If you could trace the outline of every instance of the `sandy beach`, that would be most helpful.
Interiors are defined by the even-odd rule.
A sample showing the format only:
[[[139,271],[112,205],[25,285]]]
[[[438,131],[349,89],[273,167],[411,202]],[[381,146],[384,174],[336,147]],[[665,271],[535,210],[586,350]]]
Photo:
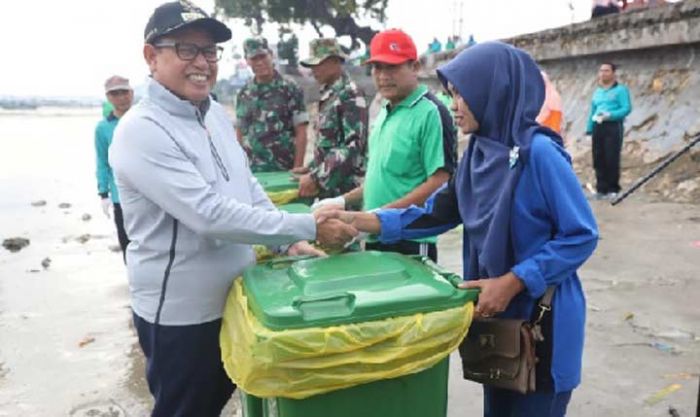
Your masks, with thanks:
[[[0,154],[0,239],[20,237],[30,239],[30,244],[16,253],[0,248],[0,417],[109,416],[148,416],[151,401],[144,378],[142,355],[131,325],[127,279],[120,254],[110,248],[117,244],[113,223],[102,214],[96,190],[93,133],[100,112],[96,109],[43,109],[0,113],[0,137],[5,151]],[[605,202],[592,202],[601,230],[601,240],[593,257],[579,272],[588,297],[587,335],[582,386],[573,395],[568,415],[576,417],[606,416],[668,416],[671,406],[682,416],[695,415],[700,365],[700,204],[682,204],[654,201],[642,194],[635,194],[616,208]],[[461,380],[457,356],[452,357],[448,417],[482,415],[480,386]],[[445,267],[461,273],[461,231],[453,231],[440,240],[440,261]],[[235,415],[238,409],[233,401],[224,415]]]

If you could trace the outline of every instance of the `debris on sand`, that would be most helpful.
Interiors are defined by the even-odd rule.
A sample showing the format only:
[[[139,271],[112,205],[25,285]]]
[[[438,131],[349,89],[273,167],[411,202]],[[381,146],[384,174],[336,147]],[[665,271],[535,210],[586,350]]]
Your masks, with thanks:
[[[670,345],[665,343],[659,342],[652,342],[651,341],[650,346],[658,350],[666,353],[677,354],[679,353],[677,349]]]
[[[61,209],[66,209],[71,208],[72,205],[69,203],[67,203],[63,202],[65,203],[61,203],[57,206]]]
[[[683,385],[677,384],[671,384],[655,393],[646,399],[645,403],[650,406],[656,404],[661,401],[667,396],[672,393],[681,389]]]
[[[41,207],[46,205],[47,204],[46,200],[39,200],[31,202],[31,206],[36,207]]]
[[[698,377],[700,377],[700,373],[680,372],[681,373],[665,374],[663,377],[666,379],[678,379],[687,380],[694,379]]]
[[[91,236],[90,234],[84,234],[77,237],[76,240],[77,241],[80,243],[84,244],[90,240]]]
[[[95,337],[89,336],[85,336],[78,344],[78,346],[81,348],[87,345],[92,343],[96,340]]]
[[[42,267],[46,270],[47,269],[48,269],[51,263],[51,259],[49,257],[45,257],[41,262]]]
[[[14,237],[12,238],[8,238],[3,240],[2,246],[11,252],[17,252],[29,245],[30,241],[29,239],[18,237]]]
[[[92,217],[90,214],[86,213],[82,215],[81,220],[84,221],[89,221],[93,218]]]
[[[65,236],[61,239],[64,244],[71,241],[75,241],[79,243],[84,244],[91,240],[102,239],[107,239],[112,237],[110,235],[100,234],[94,234],[86,233],[78,236],[70,235]]]
[[[124,408],[110,399],[108,403],[101,401],[97,401],[79,406],[70,412],[69,417],[125,417],[127,414]]]

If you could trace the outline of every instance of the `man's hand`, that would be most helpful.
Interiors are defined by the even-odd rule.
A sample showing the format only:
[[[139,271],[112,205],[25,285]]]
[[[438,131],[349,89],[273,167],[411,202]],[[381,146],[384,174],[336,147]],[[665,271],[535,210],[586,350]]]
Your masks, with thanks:
[[[463,282],[459,287],[462,288],[479,288],[480,292],[477,304],[474,311],[476,317],[491,317],[495,314],[503,312],[507,307],[513,297],[522,291],[525,287],[522,281],[512,272],[499,277],[468,281]]]
[[[324,257],[328,255],[323,251],[314,247],[306,241],[300,241],[293,244],[289,247],[287,251],[287,255],[292,256],[306,255],[310,255],[320,257]]]
[[[337,247],[342,247],[347,243],[353,240],[358,234],[356,228],[338,219],[325,219],[321,222],[319,222],[319,218],[314,212],[314,216],[317,221],[317,234],[316,239],[321,245],[332,248]]]
[[[360,234],[358,240],[364,239],[367,234],[377,234],[381,233],[381,223],[377,215],[372,212],[358,212],[339,210],[331,206],[324,206],[313,213],[317,220],[317,224],[332,220],[339,220],[354,227]]]
[[[101,207],[103,212],[107,218],[111,218],[111,211],[113,207],[112,204],[111,200],[108,198],[101,198]]]
[[[593,117],[593,121],[597,123],[597,124],[601,124],[603,122],[610,119],[610,113],[608,112],[600,112]]]
[[[318,187],[313,179],[310,174],[305,174],[299,177],[299,197],[312,197],[318,195]]]
[[[295,175],[301,175],[309,173],[309,168],[307,167],[299,166],[301,167],[296,167],[291,170],[290,172]]]
[[[313,214],[316,219],[318,225],[328,220],[332,219],[336,219],[350,225],[354,225],[355,216],[359,212],[352,212],[339,209],[334,205],[326,205],[320,207],[313,211]]]

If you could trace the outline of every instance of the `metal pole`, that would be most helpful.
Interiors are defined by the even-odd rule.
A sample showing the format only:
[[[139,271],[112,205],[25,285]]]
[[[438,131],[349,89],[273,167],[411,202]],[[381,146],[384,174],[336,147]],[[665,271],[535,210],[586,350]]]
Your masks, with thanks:
[[[678,158],[684,153],[691,149],[694,145],[700,142],[700,135],[697,135],[684,147],[669,157],[650,172],[638,180],[629,188],[611,201],[611,205],[615,206],[623,200],[629,195],[635,191],[666,167]]]

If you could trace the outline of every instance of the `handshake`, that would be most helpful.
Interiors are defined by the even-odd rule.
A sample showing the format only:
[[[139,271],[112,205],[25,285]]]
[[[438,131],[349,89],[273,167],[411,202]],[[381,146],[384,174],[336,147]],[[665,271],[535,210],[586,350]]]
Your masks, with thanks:
[[[322,200],[312,206],[314,216],[317,226],[317,242],[325,247],[332,248],[343,248],[354,242],[355,240],[362,239],[370,233],[380,233],[380,224],[378,218],[374,213],[356,212],[345,211],[345,201],[343,197],[337,197]]]

